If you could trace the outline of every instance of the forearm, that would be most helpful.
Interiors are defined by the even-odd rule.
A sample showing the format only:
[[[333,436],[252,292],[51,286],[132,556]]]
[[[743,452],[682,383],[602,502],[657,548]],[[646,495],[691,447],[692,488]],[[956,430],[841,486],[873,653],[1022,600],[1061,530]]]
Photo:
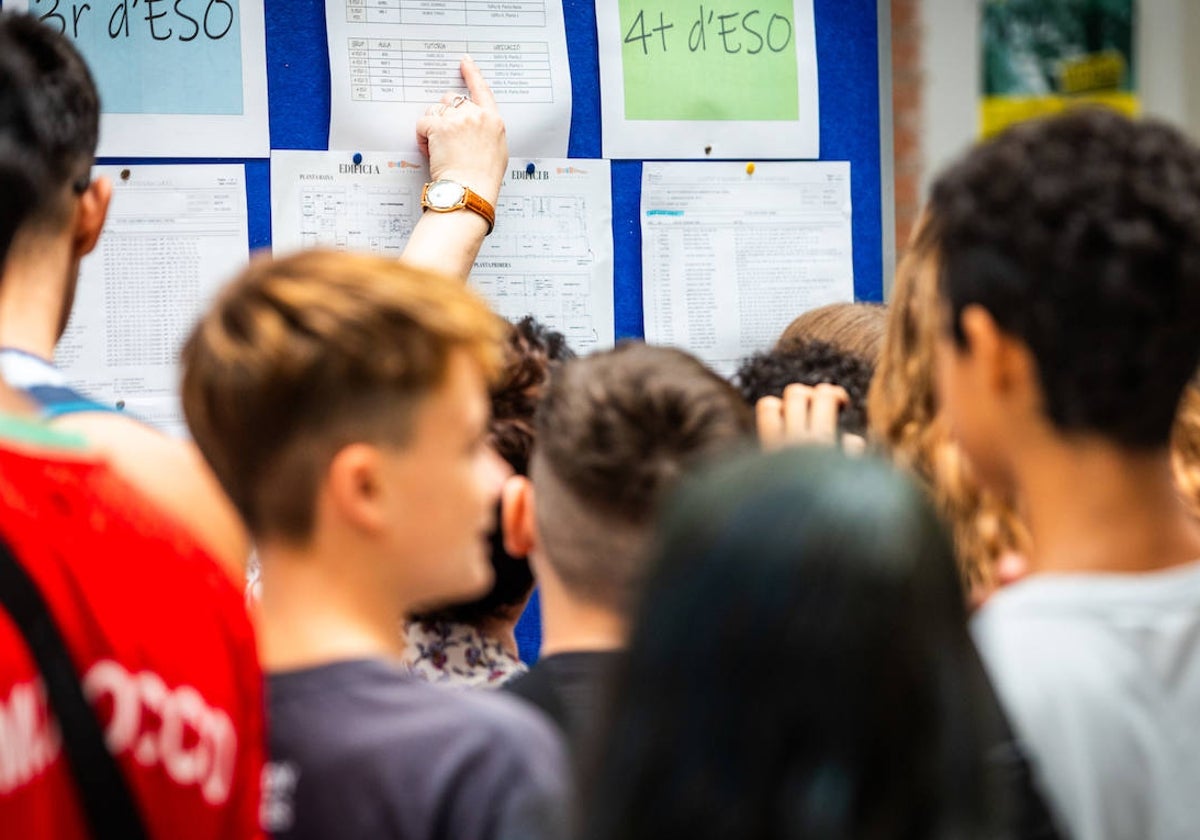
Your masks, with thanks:
[[[429,156],[430,181],[449,180],[467,188],[495,209],[508,158],[505,128],[489,86],[476,65],[469,57],[464,57],[459,67],[471,97],[448,90],[440,102],[431,105],[416,126],[417,146]],[[410,264],[467,280],[488,229],[488,221],[471,209],[464,208],[447,212],[426,211],[415,227],[402,256]]]
[[[426,211],[417,223],[401,257],[411,265],[455,277],[466,281],[487,232],[487,223],[481,216],[469,210],[464,209],[446,213]]]

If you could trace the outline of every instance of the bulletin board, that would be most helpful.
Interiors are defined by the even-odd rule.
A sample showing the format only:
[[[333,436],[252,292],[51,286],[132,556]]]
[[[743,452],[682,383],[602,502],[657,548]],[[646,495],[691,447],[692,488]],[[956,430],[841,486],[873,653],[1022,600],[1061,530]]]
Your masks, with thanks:
[[[890,32],[887,0],[814,0],[819,75],[821,160],[849,160],[852,180],[854,286],[858,300],[881,301],[889,288],[894,248],[891,200],[890,94],[881,98],[880,90],[890,90],[890,39],[879,40],[879,32]],[[329,64],[323,0],[264,0],[271,149],[328,149],[330,94]],[[630,160],[612,162],[615,330],[617,338],[643,336],[640,200],[642,161]],[[616,0],[563,0],[573,89],[572,119],[568,155],[577,158],[601,157],[601,113],[595,3]],[[269,161],[245,160],[251,249],[271,246]],[[398,150],[414,147],[413,126],[396,126]],[[103,159],[102,163],[171,163],[179,160]]]

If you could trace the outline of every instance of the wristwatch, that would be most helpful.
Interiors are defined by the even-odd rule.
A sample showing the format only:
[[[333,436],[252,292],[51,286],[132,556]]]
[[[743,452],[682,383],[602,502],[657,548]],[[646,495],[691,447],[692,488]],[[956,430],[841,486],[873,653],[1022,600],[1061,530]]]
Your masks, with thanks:
[[[441,179],[433,182],[426,183],[423,190],[421,202],[424,209],[444,213],[462,209],[471,210],[484,218],[488,225],[488,235],[493,231],[495,220],[495,209],[489,202],[465,186],[452,180]]]

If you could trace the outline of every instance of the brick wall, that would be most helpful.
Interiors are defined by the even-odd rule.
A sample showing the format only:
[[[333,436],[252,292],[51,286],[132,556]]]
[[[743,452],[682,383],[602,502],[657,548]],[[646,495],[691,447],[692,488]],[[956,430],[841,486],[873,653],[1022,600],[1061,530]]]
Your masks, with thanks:
[[[922,94],[920,0],[891,0],[893,107],[893,124],[896,232],[897,249],[902,252],[919,211],[922,156],[921,151],[921,100]]]

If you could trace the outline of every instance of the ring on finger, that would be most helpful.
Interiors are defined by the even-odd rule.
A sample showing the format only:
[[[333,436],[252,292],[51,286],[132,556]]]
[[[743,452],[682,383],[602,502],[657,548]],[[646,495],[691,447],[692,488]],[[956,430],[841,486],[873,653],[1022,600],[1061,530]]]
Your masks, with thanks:
[[[469,95],[465,94],[458,94],[453,97],[450,104],[450,108],[459,108],[464,102],[469,101]]]

